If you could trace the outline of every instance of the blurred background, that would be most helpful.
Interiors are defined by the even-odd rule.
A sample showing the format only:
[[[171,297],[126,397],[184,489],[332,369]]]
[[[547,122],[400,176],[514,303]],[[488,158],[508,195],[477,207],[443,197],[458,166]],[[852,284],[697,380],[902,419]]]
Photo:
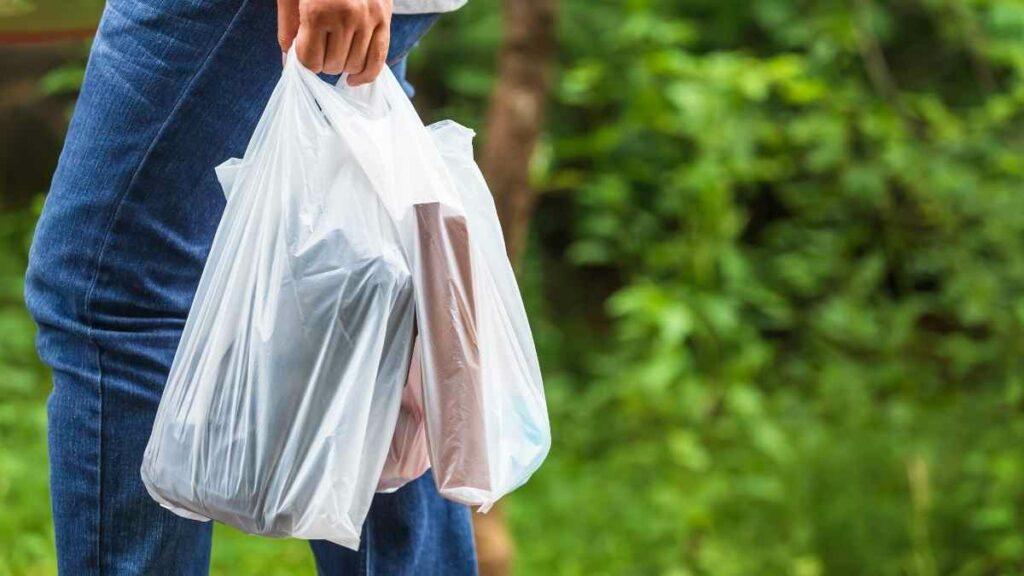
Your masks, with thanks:
[[[482,569],[489,574],[816,575],[1024,574],[1024,2],[1013,0],[472,0],[467,7],[441,20],[410,60],[418,107],[426,122],[449,117],[479,129],[478,156],[497,196],[544,367],[555,442],[546,466],[493,514],[476,518]],[[44,404],[50,384],[33,351],[33,327],[22,306],[22,278],[30,235],[61,145],[100,7],[97,1],[0,0],[0,574],[54,574],[47,480]],[[306,574],[314,570],[304,542],[254,538],[218,526],[212,567],[214,574]]]

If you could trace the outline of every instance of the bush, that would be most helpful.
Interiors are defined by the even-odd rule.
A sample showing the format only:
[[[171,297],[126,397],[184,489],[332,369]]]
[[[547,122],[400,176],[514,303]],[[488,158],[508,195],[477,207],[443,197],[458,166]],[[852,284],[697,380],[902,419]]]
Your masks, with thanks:
[[[889,3],[774,0],[752,3],[710,1],[568,2],[563,2],[561,72],[546,142],[536,160],[541,198],[524,276],[529,284],[545,363],[557,442],[548,465],[512,502],[522,573],[803,574],[985,574],[1017,572],[1024,561],[1021,412],[1024,339],[1024,142],[1021,138],[1024,59],[1024,7],[1013,1],[924,0]],[[472,60],[447,72],[448,86],[462,94],[443,103],[455,109],[481,100],[465,79],[481,76]],[[477,3],[459,17],[468,27],[490,8]],[[473,52],[470,40],[442,50]]]

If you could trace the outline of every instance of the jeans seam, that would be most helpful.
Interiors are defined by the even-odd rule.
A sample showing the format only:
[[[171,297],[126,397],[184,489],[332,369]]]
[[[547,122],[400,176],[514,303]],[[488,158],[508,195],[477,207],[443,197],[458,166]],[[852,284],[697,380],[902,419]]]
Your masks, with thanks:
[[[118,197],[114,211],[105,230],[95,264],[95,269],[84,302],[83,308],[88,339],[95,344],[95,329],[92,311],[94,293],[101,277],[104,260],[125,203],[136,184],[138,176],[174,118],[183,105],[193,86],[235,26],[241,13],[249,5],[249,0],[243,0],[218,39],[211,47],[180,93],[133,171],[130,179],[124,190]]]
[[[104,396],[104,375],[101,349],[92,342],[97,374],[97,392],[99,399],[99,419],[97,439],[97,463],[96,514],[95,520],[96,532],[95,550],[97,566],[97,572],[100,576],[104,573],[105,561],[103,550],[104,531],[103,526],[103,462],[105,406]]]

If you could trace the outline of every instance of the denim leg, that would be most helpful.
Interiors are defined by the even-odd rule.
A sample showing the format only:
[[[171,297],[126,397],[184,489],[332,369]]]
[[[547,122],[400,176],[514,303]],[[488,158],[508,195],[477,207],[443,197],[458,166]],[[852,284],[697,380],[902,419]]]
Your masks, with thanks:
[[[54,368],[54,387],[48,403],[52,501],[59,570],[64,574],[204,574],[208,571],[211,531],[207,524],[182,519],[160,508],[149,498],[138,476],[142,455],[195,284],[223,203],[208,172],[217,161],[241,150],[279,71],[273,20],[259,17],[257,10],[273,10],[272,2],[180,0],[113,0],[108,2],[91,54],[83,87],[33,245],[26,281],[26,301],[39,326],[39,356]],[[249,74],[229,73],[235,66],[248,67]],[[251,42],[256,34],[268,36],[269,43]]]
[[[276,41],[276,12],[273,0],[109,0],[92,50],[82,91],[34,240],[26,280],[26,302],[39,326],[39,356],[53,368],[54,386],[48,405],[52,501],[59,568],[62,574],[205,574],[209,569],[210,525],[183,519],[160,508],[145,492],[138,472],[159,399],[225,201],[212,168],[229,157],[240,157],[280,73],[281,60]],[[442,533],[454,522],[468,535],[468,519],[438,514],[422,521]],[[426,502],[441,502],[435,491],[422,491],[416,498]],[[433,513],[429,506],[407,508],[410,514]],[[424,554],[445,554],[410,543],[410,547]],[[404,18],[395,16],[392,27],[400,27]]]
[[[439,14],[417,14],[400,16],[402,22],[400,26],[392,26],[391,35],[391,40],[387,62],[407,94],[410,98],[414,96],[414,87],[406,80],[407,55],[414,47],[420,38],[427,33],[440,16]]]
[[[315,555],[318,573],[325,576],[459,576],[476,574],[476,561],[469,510],[466,506],[447,501],[439,497],[430,471],[393,493],[376,495],[363,527],[360,550],[355,552],[324,541],[310,542]]]

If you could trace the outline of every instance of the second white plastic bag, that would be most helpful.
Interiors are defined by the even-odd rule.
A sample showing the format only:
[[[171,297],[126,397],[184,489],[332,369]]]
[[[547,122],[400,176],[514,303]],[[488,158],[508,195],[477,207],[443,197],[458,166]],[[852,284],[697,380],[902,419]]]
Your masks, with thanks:
[[[436,194],[445,201],[431,202],[429,192],[403,212],[406,216],[400,225],[406,239],[416,296],[419,340],[392,447],[381,480],[381,490],[391,490],[419,476],[430,461],[438,488],[445,497],[487,510],[500,498],[526,481],[544,460],[550,445],[550,433],[539,365],[524,306],[506,250],[494,202],[481,173],[473,159],[473,131],[451,121],[442,121],[427,128],[443,170],[440,186],[451,195]]]
[[[473,131],[449,120],[427,127],[461,207],[458,214],[446,214],[437,240],[444,238],[444,251],[421,244],[412,268],[416,295],[419,328],[423,342],[424,392],[427,437],[435,479],[444,496],[487,510],[500,498],[526,482],[542,463],[550,447],[550,430],[539,363],[523,302],[505,246],[493,198],[472,154]],[[429,236],[430,217],[420,213],[420,237]],[[446,253],[445,266],[435,265],[436,251]],[[452,308],[439,312],[439,302],[448,302]],[[461,348],[453,347],[450,341],[459,340]]]

